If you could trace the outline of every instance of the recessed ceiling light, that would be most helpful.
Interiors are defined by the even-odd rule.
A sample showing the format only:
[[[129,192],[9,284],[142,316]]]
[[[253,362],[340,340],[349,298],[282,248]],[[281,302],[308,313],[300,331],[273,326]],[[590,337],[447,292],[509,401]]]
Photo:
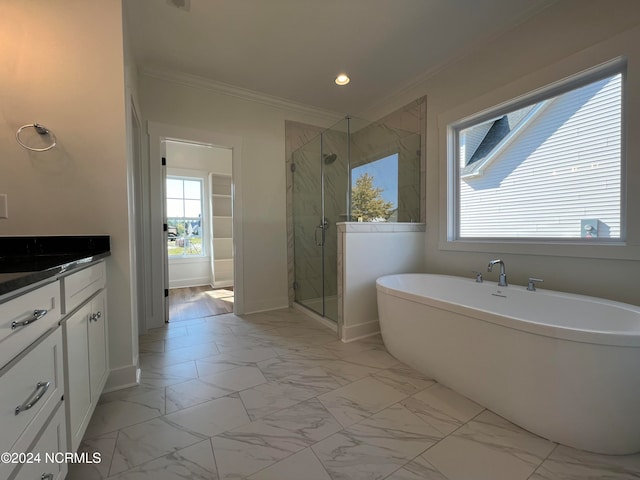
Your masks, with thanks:
[[[341,86],[346,85],[350,82],[350,79],[346,74],[342,73],[344,74],[340,74],[336,77],[335,82],[336,84]]]

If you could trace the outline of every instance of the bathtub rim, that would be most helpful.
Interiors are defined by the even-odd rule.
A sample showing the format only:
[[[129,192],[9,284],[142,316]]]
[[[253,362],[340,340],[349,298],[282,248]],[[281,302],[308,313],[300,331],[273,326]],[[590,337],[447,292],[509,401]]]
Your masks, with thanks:
[[[467,283],[476,283],[474,279],[452,275],[419,273],[385,275],[376,279],[376,287],[377,291],[409,301],[439,309],[453,312],[482,321],[537,335],[570,341],[599,345],[632,348],[640,348],[640,330],[623,332],[617,331],[594,330],[580,329],[534,322],[525,318],[509,317],[463,304],[459,304],[443,300],[424,294],[420,295],[403,291],[385,284],[385,279],[401,277],[423,277],[421,276],[448,278]],[[507,289],[524,291],[528,294],[545,296],[549,295],[566,297],[580,301],[595,301],[616,308],[628,310],[640,315],[640,307],[633,305],[601,298],[550,290],[542,290],[534,292],[528,292],[525,287],[516,285],[508,285]]]

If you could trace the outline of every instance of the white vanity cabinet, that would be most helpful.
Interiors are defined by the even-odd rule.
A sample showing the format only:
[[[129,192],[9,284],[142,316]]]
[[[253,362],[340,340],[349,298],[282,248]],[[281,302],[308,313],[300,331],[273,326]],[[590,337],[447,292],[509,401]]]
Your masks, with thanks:
[[[107,322],[106,305],[105,274],[104,263],[103,262],[63,278],[62,285],[65,299],[64,308],[67,315],[62,322],[64,336],[65,366],[65,398],[67,418],[68,444],[67,449],[71,452],[76,452],[79,446],[106,382],[108,373]],[[67,305],[74,309],[69,311]]]
[[[67,474],[68,468],[67,463],[58,458],[51,456],[57,452],[66,452],[66,430],[64,408],[59,408],[55,415],[51,419],[47,427],[39,436],[38,440],[34,446],[29,449],[30,453],[38,458],[37,462],[23,464],[16,475],[12,480],[64,480]]]
[[[28,291],[0,304],[0,311],[2,339],[1,349],[4,356],[0,376],[0,451],[17,455],[33,452],[34,445],[46,445],[52,448],[62,445],[66,450],[66,429],[59,430],[53,419],[64,418],[63,342],[61,328],[57,325],[60,318],[60,293],[59,282],[55,281]],[[8,463],[2,462],[0,466],[0,478],[6,478],[18,471],[18,478],[29,478],[22,476],[27,464],[12,462]],[[55,479],[62,479],[66,473],[66,465],[50,465]],[[30,464],[30,468],[43,466]]]

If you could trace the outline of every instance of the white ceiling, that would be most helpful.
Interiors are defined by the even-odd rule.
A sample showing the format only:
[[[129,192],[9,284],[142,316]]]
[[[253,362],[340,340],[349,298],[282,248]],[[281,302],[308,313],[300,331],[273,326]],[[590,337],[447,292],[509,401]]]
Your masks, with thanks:
[[[552,4],[556,0],[190,0],[190,11],[178,9],[166,0],[125,0],[125,14],[139,68],[187,74],[343,114],[356,114],[424,78],[434,71]],[[353,80],[346,87],[337,87],[333,80],[339,72],[347,72]]]

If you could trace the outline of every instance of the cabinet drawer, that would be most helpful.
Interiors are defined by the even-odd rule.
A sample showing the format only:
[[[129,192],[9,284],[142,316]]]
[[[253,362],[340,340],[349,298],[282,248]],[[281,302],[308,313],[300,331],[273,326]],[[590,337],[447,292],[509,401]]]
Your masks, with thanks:
[[[104,261],[97,264],[74,273],[62,279],[64,298],[64,308],[63,313],[65,314],[70,312],[80,305],[92,295],[104,287],[106,283],[106,271]]]
[[[66,437],[64,417],[64,409],[62,404],[56,413],[38,439],[34,447],[29,450],[34,454],[34,458],[39,458],[39,462],[25,464],[21,466],[14,480],[39,480],[44,479],[59,480],[63,480],[67,473],[67,465],[60,456],[51,458],[54,453],[66,451]]]
[[[29,292],[0,305],[0,367],[4,366],[21,352],[58,323],[61,317],[60,300],[60,287],[58,282],[54,282]]]
[[[63,384],[63,376],[62,335],[61,328],[57,328],[36,345],[33,349],[28,351],[0,376],[0,446],[0,452],[15,451],[24,451],[28,446],[54,409],[60,404],[64,389]]]

